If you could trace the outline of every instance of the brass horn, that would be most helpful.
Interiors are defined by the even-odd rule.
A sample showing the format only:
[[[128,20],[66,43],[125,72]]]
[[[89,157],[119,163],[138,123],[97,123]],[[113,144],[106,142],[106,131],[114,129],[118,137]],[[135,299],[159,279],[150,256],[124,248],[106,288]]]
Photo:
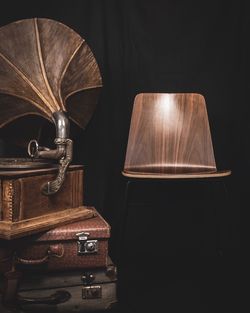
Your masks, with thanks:
[[[99,68],[94,55],[84,39],[72,29],[61,23],[47,18],[33,18],[16,21],[0,28],[0,128],[21,116],[33,114],[42,116],[54,123],[56,128],[55,149],[40,147],[37,141],[31,140],[28,147],[28,152],[31,157],[53,159],[59,160],[59,167],[58,174],[55,180],[47,183],[42,187],[42,192],[47,195],[55,194],[62,185],[66,171],[72,159],[73,143],[69,137],[70,119],[84,130],[94,112],[102,85],[102,80]]]

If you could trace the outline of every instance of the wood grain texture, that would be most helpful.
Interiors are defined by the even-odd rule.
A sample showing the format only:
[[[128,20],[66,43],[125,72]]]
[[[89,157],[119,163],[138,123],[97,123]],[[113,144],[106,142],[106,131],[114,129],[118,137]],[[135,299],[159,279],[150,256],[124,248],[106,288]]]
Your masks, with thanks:
[[[79,165],[71,165],[66,175],[66,179],[60,191],[54,195],[47,197],[41,193],[41,185],[45,182],[54,178],[56,174],[56,168],[34,169],[36,170],[20,170],[0,172],[0,184],[1,188],[0,193],[0,206],[1,210],[0,229],[0,238],[4,238],[8,239],[40,231],[44,229],[48,229],[52,226],[64,225],[66,223],[75,221],[79,218],[82,219],[89,217],[89,213],[83,205],[84,197],[84,190],[83,186],[84,176],[83,166]]]
[[[22,175],[14,177],[5,178],[1,178],[2,184],[2,219],[6,221],[16,222],[17,221],[29,219],[48,214],[48,213],[61,211],[70,208],[78,207],[83,205],[83,169],[72,170],[72,169],[66,173],[66,179],[59,193],[57,193],[49,197],[42,194],[41,191],[41,187],[45,181],[54,179],[55,174],[51,173],[47,173],[47,171],[41,172],[36,171],[36,175],[23,177]]]
[[[205,100],[202,95],[193,93],[141,93],[136,96],[132,114],[128,142],[124,167],[123,172],[123,176],[143,178],[191,178],[227,176],[232,172],[228,171],[217,171],[212,142]]]
[[[82,207],[68,209],[57,212],[50,213],[45,215],[36,217],[28,220],[23,220],[16,222],[0,221],[0,238],[11,240],[12,239],[19,238],[33,234],[35,234],[43,231],[48,230],[57,226],[65,225],[69,223],[94,217],[96,215],[92,208],[89,208],[85,206],[80,206]]]
[[[97,101],[99,90],[102,86],[102,81],[98,65],[92,52],[83,38],[67,26],[61,23],[50,19],[42,18],[34,18],[16,21],[0,28],[0,127],[17,118],[27,114],[37,114],[51,120],[54,112],[60,110],[68,112],[72,120],[80,126],[84,128],[88,122],[94,111]],[[72,95],[84,90],[88,90],[88,104],[86,105],[86,96],[82,92],[84,105],[81,107],[81,99],[77,98],[76,101],[70,101],[68,107],[67,100]]]
[[[56,165],[50,165],[52,166],[48,168],[34,169],[30,169],[4,170],[0,170],[0,179],[7,178],[11,179],[23,177],[29,177],[47,174],[56,174],[58,170],[58,165],[54,164]],[[77,170],[81,170],[83,169],[83,165],[70,165],[67,171],[69,172],[72,171]]]

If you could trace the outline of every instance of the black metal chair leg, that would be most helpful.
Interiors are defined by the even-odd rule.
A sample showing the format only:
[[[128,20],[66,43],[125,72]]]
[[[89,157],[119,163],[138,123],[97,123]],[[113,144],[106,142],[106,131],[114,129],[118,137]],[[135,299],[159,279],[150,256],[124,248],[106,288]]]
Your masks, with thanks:
[[[128,212],[129,194],[129,187],[131,183],[131,182],[129,179],[126,183],[126,185],[124,195],[123,204],[120,217],[120,223],[117,245],[118,245],[117,250],[118,252],[117,261],[119,264],[123,261],[125,245],[126,241],[125,236],[126,238],[126,232],[128,216]]]

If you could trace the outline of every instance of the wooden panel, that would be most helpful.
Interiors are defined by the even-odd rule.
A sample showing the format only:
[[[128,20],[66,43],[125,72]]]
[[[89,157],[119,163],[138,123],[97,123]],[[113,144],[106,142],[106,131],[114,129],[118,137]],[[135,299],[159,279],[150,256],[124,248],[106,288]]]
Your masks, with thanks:
[[[189,93],[169,94],[165,93],[144,93],[136,96],[132,115],[127,149],[124,169],[123,174],[128,176],[139,173],[141,175],[150,175],[154,178],[163,175],[170,175],[197,174],[215,173],[217,172],[206,107],[205,100],[203,96],[199,94]]]
[[[43,184],[55,178],[56,173],[51,173],[48,169],[40,170],[33,170],[37,174],[34,176],[24,176],[21,170],[18,178],[18,171],[14,171],[15,175],[7,177],[1,177],[2,191],[2,200],[1,204],[2,208],[2,219],[5,221],[10,221],[14,222],[22,220],[28,219],[71,208],[75,208],[83,205],[83,170],[82,166],[72,166],[66,174],[66,179],[59,192],[50,196],[46,196],[41,193],[41,188]]]
[[[54,166],[48,168],[30,169],[18,169],[18,168],[15,170],[0,170],[0,178],[7,178],[11,179],[23,177],[28,177],[40,175],[49,174],[54,174],[56,175],[58,171],[58,165],[52,165]],[[83,169],[83,166],[81,165],[70,165],[68,169],[67,168],[67,172],[73,171],[74,170]]]
[[[34,217],[39,216],[53,212],[59,211],[63,209],[75,207],[82,205],[83,201],[82,185],[77,185],[74,183],[75,179],[79,180],[79,174],[82,180],[83,179],[82,170],[81,174],[76,171],[72,171],[66,173],[65,181],[60,192],[50,196],[46,196],[41,193],[41,186],[46,182],[54,179],[55,175],[46,175],[30,177],[27,177],[19,179],[21,186],[20,209],[22,213],[22,219],[28,219]]]
[[[12,181],[2,181],[2,204],[1,202],[2,208],[2,220],[11,222],[12,221],[13,213],[13,185]]]
[[[56,212],[52,212],[48,214],[42,216],[38,216],[34,218],[27,220],[23,220],[16,222],[0,221],[0,238],[11,240],[10,239],[18,238],[37,233],[53,228],[57,226],[63,225],[77,221],[82,220],[96,216],[96,214],[93,210],[93,208],[84,206],[82,206],[75,208],[71,208]]]

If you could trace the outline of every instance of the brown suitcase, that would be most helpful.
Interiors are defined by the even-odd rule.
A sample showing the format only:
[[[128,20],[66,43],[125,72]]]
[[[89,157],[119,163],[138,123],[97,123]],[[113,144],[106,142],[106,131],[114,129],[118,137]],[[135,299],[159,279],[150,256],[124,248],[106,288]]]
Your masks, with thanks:
[[[50,167],[50,168],[26,170],[25,169],[13,170],[0,170],[0,238],[7,239],[13,239],[36,233],[61,225],[82,219],[93,217],[93,211],[83,205],[83,166],[79,165],[71,165],[67,171],[65,180],[61,189],[56,194],[48,196],[42,194],[41,190],[41,186],[49,181],[53,180],[57,173],[57,168]]]
[[[42,233],[10,241],[7,241],[12,248],[13,257],[17,269],[36,271],[58,271],[75,269],[98,268],[107,266],[108,248],[108,242],[110,235],[110,226],[97,211],[92,208],[96,216],[92,218],[58,227]],[[6,241],[3,241],[5,245],[4,249],[6,250]],[[5,264],[6,268],[6,261],[1,265]]]

